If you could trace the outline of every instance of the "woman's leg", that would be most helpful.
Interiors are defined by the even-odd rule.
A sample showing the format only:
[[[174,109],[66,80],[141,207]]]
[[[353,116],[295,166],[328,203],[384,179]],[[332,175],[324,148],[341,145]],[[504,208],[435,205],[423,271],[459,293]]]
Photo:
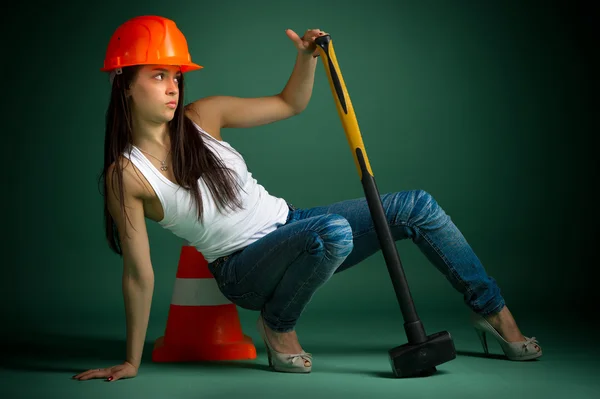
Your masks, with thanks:
[[[422,190],[411,190],[381,195],[383,206],[394,240],[411,239],[428,259],[446,278],[458,292],[462,294],[465,304],[476,313],[484,317],[508,341],[516,342],[525,340],[505,303],[495,279],[488,275],[480,261],[462,234],[432,195]],[[348,220],[353,233],[353,250],[336,271],[336,273],[350,268],[380,250],[380,245],[374,227],[366,199],[360,198],[299,211],[301,215],[292,218],[312,217],[325,214],[338,214]]]
[[[348,221],[339,215],[327,214],[306,218],[284,225],[241,251],[230,256],[224,262],[208,265],[224,295],[234,303],[243,308],[261,311],[270,340],[275,350],[285,353],[299,353],[301,349],[295,335],[294,327],[300,315],[318,288],[327,281],[352,250],[353,246],[352,233]]]
[[[287,353],[296,353],[299,348],[294,330],[297,320],[317,289],[335,273],[356,265],[380,249],[366,200],[360,198],[308,209],[299,209],[291,213],[291,218],[286,224],[233,256],[213,272],[222,290],[233,302],[242,307],[262,311],[271,338],[279,341],[281,347],[274,349]],[[523,339],[506,307],[495,280],[489,276],[459,230],[431,195],[421,189],[387,194],[380,196],[395,240],[410,238],[438,270],[440,270],[458,292],[462,293],[465,302],[473,311],[484,316],[507,340],[518,341]]]
[[[382,203],[392,235],[395,241],[411,239],[432,264],[441,272],[457,291],[461,293],[467,306],[477,313],[484,315],[498,312],[504,305],[504,300],[494,279],[486,273],[482,264],[459,230],[434,198],[428,193],[422,190],[412,190],[385,194],[381,196]],[[374,227],[366,199],[359,198],[301,211],[301,217],[312,217],[325,214],[337,214],[347,219],[352,229],[354,247],[351,253],[335,272],[343,271],[359,263],[381,249]]]

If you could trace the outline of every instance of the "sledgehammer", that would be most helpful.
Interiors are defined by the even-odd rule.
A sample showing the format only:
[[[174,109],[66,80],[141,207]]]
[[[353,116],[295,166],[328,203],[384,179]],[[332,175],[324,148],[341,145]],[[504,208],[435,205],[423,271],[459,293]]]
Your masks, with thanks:
[[[389,359],[395,378],[429,376],[437,371],[436,366],[455,359],[456,351],[450,334],[446,331],[426,335],[424,327],[416,311],[399,255],[386,218],[380,196],[364,145],[351,101],[346,88],[335,54],[332,40],[330,34],[316,38],[315,42],[322,59],[339,116],[346,134],[364,191],[390,277],[400,306],[404,321],[404,326],[408,342],[388,350]]]

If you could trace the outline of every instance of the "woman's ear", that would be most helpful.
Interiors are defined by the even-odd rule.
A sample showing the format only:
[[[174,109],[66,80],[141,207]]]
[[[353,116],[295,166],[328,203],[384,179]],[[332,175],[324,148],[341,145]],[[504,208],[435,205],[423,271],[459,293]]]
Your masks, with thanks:
[[[133,84],[132,82],[130,83],[129,84],[125,90],[125,95],[127,98],[131,96],[131,93]]]

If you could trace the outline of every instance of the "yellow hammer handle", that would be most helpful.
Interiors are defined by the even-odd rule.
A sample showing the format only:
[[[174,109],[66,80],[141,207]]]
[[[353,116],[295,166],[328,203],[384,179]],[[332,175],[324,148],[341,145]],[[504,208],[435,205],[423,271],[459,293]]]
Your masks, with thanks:
[[[361,180],[363,179],[363,169],[373,177],[373,173],[369,162],[351,100],[345,85],[341,71],[336,58],[332,39],[330,35],[327,35],[316,38],[315,43],[317,44],[333,95],[337,111],[340,118]],[[359,162],[359,153],[361,159]]]

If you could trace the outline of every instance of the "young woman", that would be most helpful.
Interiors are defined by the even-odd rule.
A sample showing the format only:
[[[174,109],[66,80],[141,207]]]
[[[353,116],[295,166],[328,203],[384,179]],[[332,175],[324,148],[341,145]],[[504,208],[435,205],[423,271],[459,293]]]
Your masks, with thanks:
[[[365,198],[353,199],[307,209],[297,209],[283,199],[272,195],[251,176],[242,157],[221,136],[221,129],[259,126],[289,118],[303,111],[310,99],[318,53],[313,39],[325,33],[318,29],[309,29],[301,38],[291,30],[285,31],[298,51],[292,75],[280,94],[257,98],[211,96],[184,105],[184,73],[202,68],[191,61],[186,40],[173,21],[160,17],[147,16],[130,19],[115,31],[109,43],[103,71],[109,72],[112,90],[106,118],[104,170],[106,235],[111,249],[123,257],[123,288],[127,325],[127,352],[124,364],[84,372],[73,377],[82,380],[104,377],[112,381],[137,375],[147,328],[154,282],[145,218],[153,220],[196,247],[205,257],[222,293],[238,306],[259,311],[257,326],[269,353],[269,362],[275,370],[291,372],[311,372],[313,359],[300,345],[295,330],[299,317],[317,290],[334,274],[356,265],[380,249]],[[381,196],[395,240],[411,239],[462,296],[473,315],[473,325],[480,334],[488,333],[499,342],[509,359],[522,360],[539,357],[542,352],[535,339],[523,336],[505,303],[495,280],[487,274],[479,260],[459,230],[432,196],[422,189],[385,194]]]

